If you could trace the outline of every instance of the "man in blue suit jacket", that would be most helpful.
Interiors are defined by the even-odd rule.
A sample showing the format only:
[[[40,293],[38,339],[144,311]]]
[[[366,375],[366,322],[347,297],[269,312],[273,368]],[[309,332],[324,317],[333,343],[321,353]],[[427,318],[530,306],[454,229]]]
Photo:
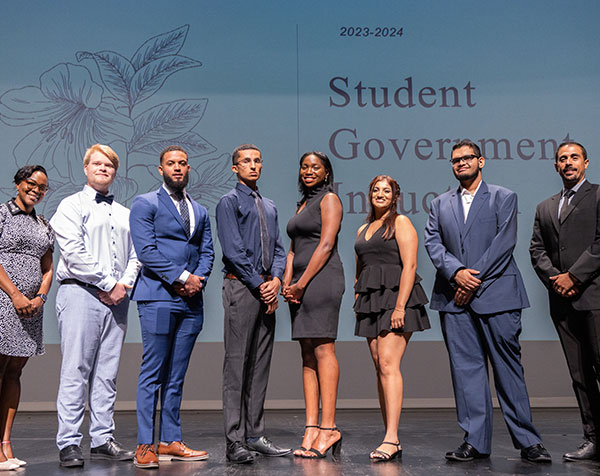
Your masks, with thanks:
[[[550,462],[551,458],[532,422],[529,400],[520,359],[521,310],[529,305],[522,278],[512,254],[517,240],[517,195],[510,190],[483,182],[481,173],[485,160],[478,146],[469,140],[463,140],[454,145],[451,158],[453,173],[460,183],[460,187],[445,193],[433,200],[425,233],[425,246],[437,272],[430,307],[440,312],[442,329],[449,356],[459,425],[465,432],[464,442],[457,449],[446,454],[447,460],[462,461],[490,457],[493,415],[488,376],[488,359],[491,364],[499,402],[515,448],[521,449],[521,457],[534,462]]]
[[[156,191],[136,197],[132,204],[130,216],[131,237],[142,267],[130,299],[137,301],[142,333],[143,355],[137,390],[138,445],[134,465],[144,468],[158,467],[158,459],[196,461],[208,458],[207,452],[192,450],[183,444],[181,434],[180,409],[184,379],[194,344],[203,324],[203,304],[202,293],[214,262],[214,252],[207,210],[189,197],[185,191],[189,176],[188,154],[180,146],[169,146],[162,152],[158,169],[165,183]],[[161,406],[158,449],[154,447],[154,418],[160,392]]]

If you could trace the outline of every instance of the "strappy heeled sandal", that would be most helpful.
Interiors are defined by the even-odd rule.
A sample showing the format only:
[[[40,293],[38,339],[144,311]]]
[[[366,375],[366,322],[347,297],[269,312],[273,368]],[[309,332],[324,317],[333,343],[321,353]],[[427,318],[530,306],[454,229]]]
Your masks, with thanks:
[[[320,427],[320,430],[329,431],[336,431],[340,433],[340,439],[336,441],[322,452],[314,448],[311,448],[305,453],[301,456],[308,459],[325,458],[330,447],[332,451],[332,459],[337,462],[340,458],[341,455],[342,437],[341,431],[336,427],[332,428],[326,428]]]
[[[372,462],[383,462],[390,461],[394,459],[402,457],[402,449],[399,442],[397,443],[389,442],[385,441],[381,444],[387,444],[396,447],[396,451],[390,454],[382,450],[376,449],[370,453],[369,457]]]

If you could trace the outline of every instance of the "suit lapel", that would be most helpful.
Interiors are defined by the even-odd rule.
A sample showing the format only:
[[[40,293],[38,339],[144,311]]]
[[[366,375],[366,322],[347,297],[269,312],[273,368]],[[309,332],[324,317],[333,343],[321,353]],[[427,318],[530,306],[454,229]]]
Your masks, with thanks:
[[[476,218],[484,203],[486,203],[489,199],[489,191],[486,183],[482,181],[478,191],[476,193],[475,197],[474,197],[468,214],[463,233],[463,239],[467,236]]]
[[[185,234],[185,228],[180,214],[168,193],[167,194],[166,190],[161,186],[158,192],[158,197],[160,201],[165,207],[173,216],[178,223],[181,227],[184,234]]]
[[[457,225],[459,232],[461,232],[464,227],[464,217],[462,203],[460,194],[457,189],[451,194],[450,199],[450,203]]]
[[[558,193],[550,198],[549,207],[550,218],[556,232],[558,232],[560,226],[558,220],[558,212],[561,194],[562,193]]]
[[[192,205],[192,212],[194,215],[194,221],[195,225],[194,230],[191,236],[190,235],[190,240],[196,235],[199,229],[200,209],[198,204],[188,196]]]
[[[572,199],[570,204],[565,213],[564,217],[561,216],[562,222],[564,223],[571,213],[592,189],[592,185],[587,180],[575,194]]]

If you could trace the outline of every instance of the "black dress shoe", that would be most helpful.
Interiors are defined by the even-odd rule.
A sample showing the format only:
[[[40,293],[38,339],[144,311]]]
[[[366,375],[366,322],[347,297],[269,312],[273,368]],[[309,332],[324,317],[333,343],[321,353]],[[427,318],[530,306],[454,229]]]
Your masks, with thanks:
[[[239,464],[251,463],[254,461],[254,457],[252,453],[245,448],[239,441],[227,444],[226,455],[227,462]]]
[[[59,455],[60,467],[80,467],[84,465],[84,461],[81,449],[78,445],[70,445],[60,450]]]
[[[460,461],[462,462],[471,461],[475,459],[479,459],[488,458],[489,454],[480,453],[471,445],[465,441],[455,450],[450,452],[447,452],[445,456],[447,460],[454,461]]]
[[[266,437],[262,436],[255,441],[246,441],[246,445],[247,449],[251,451],[255,451],[263,455],[267,456],[276,457],[288,455],[292,452],[291,448],[281,448],[275,445]]]
[[[569,461],[594,460],[598,458],[597,449],[596,444],[589,440],[585,440],[575,451],[566,453],[563,456],[564,460]]]
[[[552,460],[550,455],[547,451],[542,444],[536,444],[525,448],[521,449],[521,458],[525,459],[531,462],[540,463],[551,463]]]
[[[132,460],[134,456],[134,452],[123,449],[122,445],[112,438],[108,438],[104,444],[95,448],[91,448],[90,453],[90,459],[99,459],[123,461]]]

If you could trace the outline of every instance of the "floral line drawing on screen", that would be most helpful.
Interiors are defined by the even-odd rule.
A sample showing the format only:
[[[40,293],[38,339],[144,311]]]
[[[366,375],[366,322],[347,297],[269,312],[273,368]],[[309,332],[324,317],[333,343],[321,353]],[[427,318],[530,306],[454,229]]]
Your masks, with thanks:
[[[41,74],[38,86],[26,86],[6,91],[0,97],[0,122],[26,132],[22,135],[15,135],[13,154],[17,166],[28,164],[42,164],[48,170],[51,187],[44,202],[39,205],[46,214],[53,213],[58,203],[85,183],[82,160],[85,150],[94,143],[109,144],[120,157],[119,171],[111,189],[118,201],[126,204],[136,195],[156,188],[163,181],[157,172],[158,156],[163,148],[176,143],[187,149],[190,160],[202,156],[202,162],[191,163],[189,193],[209,208],[214,208],[220,196],[232,187],[234,182],[230,169],[229,154],[217,154],[217,149],[195,130],[205,113],[208,102],[208,98],[190,98],[154,103],[150,100],[163,86],[170,76],[181,71],[202,66],[201,62],[179,54],[187,38],[189,24],[152,37],[143,42],[130,58],[109,50],[93,52],[79,51],[75,53],[76,64],[68,62],[59,63]],[[13,185],[0,188],[6,195],[13,196]]]

